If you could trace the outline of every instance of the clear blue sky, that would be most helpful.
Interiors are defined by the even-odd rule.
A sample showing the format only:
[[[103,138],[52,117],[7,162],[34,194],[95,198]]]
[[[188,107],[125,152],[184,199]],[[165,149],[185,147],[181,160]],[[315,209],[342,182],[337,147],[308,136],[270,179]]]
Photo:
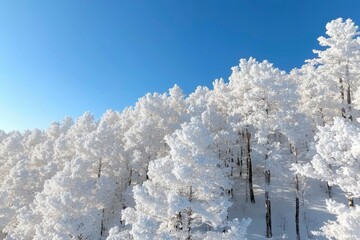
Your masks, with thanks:
[[[246,0],[241,1],[219,0],[142,0],[104,1],[80,0],[34,1],[2,0],[0,4],[0,129],[6,130],[34,128],[45,128],[53,121],[59,121],[66,115],[76,118],[86,111],[90,111],[98,117],[108,108],[122,111],[124,107],[134,104],[138,98],[149,92],[164,92],[176,83],[183,88],[185,93],[190,93],[199,85],[211,86],[213,80],[221,77],[228,79],[231,67],[237,65],[240,58],[253,56],[260,60],[267,59],[280,68],[286,70],[300,66],[305,59],[313,57],[312,49],[318,48],[317,37],[325,34],[325,23],[338,17],[351,18],[360,25],[360,0],[335,0]]]

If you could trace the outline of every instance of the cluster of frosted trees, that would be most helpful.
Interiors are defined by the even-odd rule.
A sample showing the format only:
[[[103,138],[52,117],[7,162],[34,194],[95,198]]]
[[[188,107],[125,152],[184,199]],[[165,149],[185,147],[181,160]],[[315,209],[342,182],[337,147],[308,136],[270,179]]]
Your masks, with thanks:
[[[164,94],[148,94],[138,100],[135,106],[121,112],[107,111],[98,121],[88,112],[75,121],[67,118],[60,123],[54,123],[46,130],[0,133],[0,229],[5,239],[199,239],[245,239],[250,219],[230,219],[228,213],[233,201],[234,183],[239,179],[245,183],[246,201],[256,203],[253,184],[253,169],[262,169],[264,188],[264,212],[266,237],[272,237],[272,218],[271,214],[272,176],[280,176],[293,184],[296,232],[292,238],[301,239],[299,217],[302,180],[308,176],[326,182],[330,200],[333,184],[340,188],[349,202],[348,206],[328,200],[328,210],[337,215],[337,220],[326,223],[317,234],[336,239],[360,239],[360,213],[353,199],[360,198],[360,124],[357,120],[360,103],[360,43],[357,28],[351,20],[337,19],[327,24],[327,37],[318,38],[323,50],[315,51],[317,57],[307,61],[302,68],[293,70],[289,74],[279,70],[267,61],[259,62],[253,58],[240,60],[239,66],[233,68],[228,82],[214,80],[213,89],[199,87],[186,98],[177,85]]]

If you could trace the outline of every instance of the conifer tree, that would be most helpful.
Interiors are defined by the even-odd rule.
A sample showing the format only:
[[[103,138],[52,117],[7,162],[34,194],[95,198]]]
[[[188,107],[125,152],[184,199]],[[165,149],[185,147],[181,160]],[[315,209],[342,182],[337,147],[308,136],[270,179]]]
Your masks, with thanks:
[[[188,239],[203,239],[196,237],[200,229],[208,230],[204,235],[224,231],[240,222],[227,222],[227,211],[231,204],[224,190],[231,188],[231,181],[227,178],[226,171],[221,161],[217,159],[215,154],[211,153],[209,147],[213,140],[212,135],[198,119],[192,119],[190,123],[183,124],[181,130],[176,130],[174,134],[165,138],[171,149],[170,156],[151,162],[149,169],[149,180],[142,185],[134,187],[135,208],[127,208],[123,213],[124,220],[131,225],[130,233],[134,239],[171,239],[175,238]],[[243,225],[249,224],[245,221]]]

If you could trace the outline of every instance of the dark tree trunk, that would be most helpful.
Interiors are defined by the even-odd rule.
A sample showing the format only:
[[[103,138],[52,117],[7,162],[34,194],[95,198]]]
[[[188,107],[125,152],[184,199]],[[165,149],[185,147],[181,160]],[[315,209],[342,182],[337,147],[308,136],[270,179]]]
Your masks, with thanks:
[[[351,102],[352,104],[351,98],[351,94],[350,79],[349,64],[349,60],[347,60],[346,71],[346,81],[347,87],[346,91],[347,103],[347,111],[348,111],[347,116],[351,122],[352,121],[353,121],[352,111]]]
[[[347,87],[347,106],[348,114],[347,114],[350,121],[353,121],[353,119],[351,111],[351,90],[349,80],[349,72],[348,65],[346,66],[347,84],[348,84]],[[354,207],[354,202],[353,197],[349,197],[348,199],[348,203],[349,207]],[[342,98],[344,102],[344,87],[342,90],[343,91]],[[344,117],[346,118],[346,114]]]
[[[332,198],[332,194],[333,196],[332,191],[332,186],[330,186],[328,182],[326,182],[327,186],[327,191],[329,198]],[[331,171],[331,169],[332,167],[330,163],[328,166]]]
[[[344,87],[343,80],[340,76],[339,81],[340,93],[342,104],[344,105],[345,100]],[[346,118],[346,111],[344,106],[342,106],[341,111],[342,117],[345,118]]]
[[[255,203],[255,200],[253,186],[252,166],[251,155],[251,135],[249,131],[246,132],[247,146],[247,152],[246,150],[247,155],[246,160],[247,158],[248,174],[249,191],[250,197],[250,201],[251,203]]]
[[[102,169],[102,158],[100,158],[99,163],[99,165],[97,177],[100,178]]]
[[[299,240],[300,240],[300,226],[299,219],[300,213],[299,194],[299,183],[297,174],[295,175],[296,185],[296,211],[295,215],[296,231],[296,239]]]
[[[102,212],[102,214],[100,228],[100,237],[101,239],[104,234],[105,229],[104,226],[105,209],[103,207]],[[102,159],[101,157],[99,163],[98,176],[97,174],[98,180],[101,176],[102,170]]]
[[[269,195],[269,191],[270,179],[271,175],[270,174],[270,170],[266,170],[265,173],[265,181],[266,185],[265,196],[265,201],[266,219],[266,236],[267,238],[271,238],[272,236],[272,232],[271,213],[271,201]]]
[[[300,240],[300,223],[299,219],[300,215],[300,202],[299,195],[300,197],[299,186],[299,181],[298,176],[299,175],[295,174],[295,180],[296,198],[295,207],[296,207],[295,211],[295,215],[296,233],[296,240]],[[295,162],[297,165],[298,161],[297,158],[298,154],[296,146],[293,151],[292,146],[290,143],[291,150],[290,151],[294,154],[295,158]]]
[[[240,149],[240,158],[238,158],[238,166],[240,166],[240,176],[242,176],[243,161],[243,146],[241,146]]]
[[[105,210],[103,207],[102,212],[101,226],[100,231],[100,238],[102,238],[104,234],[105,230],[104,224]]]
[[[352,102],[351,99],[351,92],[350,85],[348,85],[347,92],[347,96],[348,112],[348,116],[350,121],[353,121],[352,111],[351,102]]]
[[[327,186],[327,191],[329,199],[330,198],[332,198],[332,186],[329,185],[328,182],[326,182]]]
[[[354,201],[353,197],[349,197],[348,199],[348,203],[349,207],[354,207]]]
[[[271,238],[272,236],[271,218],[271,201],[268,199],[265,200],[266,216],[266,236],[267,238]],[[264,195],[268,195],[268,191],[267,193]]]
[[[191,219],[192,215],[192,210],[191,205],[188,211],[187,228],[188,226],[188,235],[187,240],[191,240],[191,225],[192,217]],[[189,197],[189,201],[191,204],[192,200],[193,194],[192,186],[190,188]]]
[[[149,154],[148,159],[146,166],[146,180],[149,180],[148,171],[149,173],[149,164],[152,159],[152,156],[150,155]]]
[[[131,167],[129,175],[128,186],[130,186],[132,181],[132,177],[133,171]]]
[[[322,126],[325,126],[325,119],[322,108],[320,108],[319,110],[320,112],[320,116],[322,121],[321,125],[322,123]]]
[[[180,211],[177,215],[176,213],[176,222],[175,226],[176,230],[180,230],[179,231],[183,230],[183,224],[182,215]]]

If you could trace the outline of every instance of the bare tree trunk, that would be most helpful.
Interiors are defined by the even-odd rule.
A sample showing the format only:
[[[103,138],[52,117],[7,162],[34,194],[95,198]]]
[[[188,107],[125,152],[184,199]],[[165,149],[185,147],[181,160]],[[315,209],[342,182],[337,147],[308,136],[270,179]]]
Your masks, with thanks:
[[[322,121],[322,126],[325,126],[325,119],[322,108],[319,109],[321,119]]]
[[[104,234],[105,229],[104,226],[105,209],[103,207],[102,212],[102,214],[100,228],[100,240]],[[102,170],[102,158],[101,157],[99,163],[98,176],[97,174],[98,178],[98,180],[101,176]]]
[[[243,146],[241,146],[240,149],[240,158],[238,158],[238,166],[240,166],[240,176],[242,176],[242,172],[243,168],[242,170],[243,166]]]
[[[191,219],[192,211],[191,205],[188,211],[187,228],[188,226],[188,235],[187,240],[191,240],[191,223],[192,217]],[[189,201],[191,204],[192,200],[193,194],[192,186],[190,188],[189,197]]]
[[[266,221],[266,236],[267,238],[271,238],[272,236],[272,226],[271,217],[272,219],[271,212],[271,202],[269,194],[270,185],[271,177],[271,173],[269,167],[268,161],[269,154],[268,156],[269,150],[268,144],[269,146],[269,140],[267,140],[267,145],[265,157],[265,182],[265,201]],[[276,139],[276,132],[275,134],[275,141]]]
[[[149,163],[151,159],[151,158],[150,154],[148,157],[148,161],[146,167],[146,180],[149,180],[148,172],[149,170]]]
[[[340,76],[339,80],[340,94],[342,102],[343,105],[345,100],[344,89],[343,80]],[[344,106],[342,106],[341,111],[342,117],[345,118],[346,118],[346,111]]]
[[[348,199],[348,203],[349,207],[354,207],[354,201],[353,197],[349,197]]]
[[[100,158],[99,163],[99,165],[97,177],[100,178],[102,169],[102,158]]]
[[[346,74],[347,92],[347,112],[348,110],[347,116],[351,122],[352,121],[353,121],[352,111],[351,102],[351,91],[350,84],[350,80],[349,63],[348,65],[349,60],[347,60],[346,70]]]
[[[129,175],[128,186],[130,186],[132,181],[132,177],[133,171],[131,167]]]
[[[349,67],[347,64],[346,66],[347,90],[347,103],[348,117],[350,121],[353,121],[353,119],[351,111],[351,93],[350,83],[349,74]],[[349,207],[354,207],[354,201],[353,197],[349,197],[348,199],[348,203]]]
[[[332,188],[326,180],[327,190],[327,192],[330,199],[332,196]],[[322,121],[322,126],[325,126],[325,122],[324,115],[322,109],[323,108],[320,108],[320,112]],[[329,165],[330,170],[331,169],[331,165]],[[307,150],[308,152],[308,148],[307,146]],[[343,116],[344,118],[344,115]]]
[[[266,170],[265,173],[265,181],[266,185],[265,194],[265,201],[266,219],[266,236],[267,238],[271,238],[272,237],[272,233],[271,214],[271,201],[269,197],[269,191],[270,179],[271,175],[270,174],[270,170]]]
[[[295,215],[296,231],[296,239],[299,240],[300,240],[300,225],[299,221],[300,211],[299,206],[300,208],[299,201],[299,194],[300,196],[299,189],[299,185],[298,176],[296,173],[295,177],[296,183],[296,211]]]
[[[353,121],[352,111],[351,102],[352,102],[351,99],[351,92],[350,85],[348,85],[347,92],[347,96],[348,112],[348,116],[350,121]]]
[[[253,186],[252,166],[251,155],[251,145],[250,147],[251,141],[251,135],[249,131],[246,131],[247,147],[247,155],[246,160],[247,158],[248,174],[248,181],[249,185],[250,201],[251,203],[255,203],[255,200]]]
[[[102,216],[100,230],[100,237],[101,239],[104,234],[105,229],[104,224],[105,210],[103,207],[102,212]]]
[[[176,230],[181,230],[179,231],[183,230],[182,215],[180,211],[177,215],[176,213],[176,222],[175,226]]]
[[[295,182],[296,194],[296,198],[295,207],[296,205],[295,214],[296,234],[296,240],[300,240],[300,223],[299,219],[300,213],[300,202],[299,195],[300,197],[299,185],[299,181],[298,176],[299,175],[295,174]],[[292,146],[290,143],[290,151],[294,154],[295,158],[295,162],[297,165],[298,161],[297,158],[298,154],[297,149],[296,147],[293,152],[292,147]]]
[[[326,182],[327,186],[327,191],[329,198],[332,198],[332,194],[333,196],[332,191],[332,186],[330,186],[328,182]],[[330,163],[328,166],[331,171],[331,169],[332,167]]]
[[[243,152],[245,159],[244,159],[246,163],[246,175],[245,186],[246,184],[245,189],[245,201],[248,202],[249,200],[249,183],[248,178],[249,170],[248,172],[249,167],[249,163],[246,153],[247,146],[247,142],[246,137],[244,132],[243,130],[241,134],[242,136],[242,142],[245,143],[246,146],[244,146],[243,151]]]
[[[330,198],[332,198],[332,186],[330,186],[328,182],[326,182],[327,186],[327,191],[329,199]]]

